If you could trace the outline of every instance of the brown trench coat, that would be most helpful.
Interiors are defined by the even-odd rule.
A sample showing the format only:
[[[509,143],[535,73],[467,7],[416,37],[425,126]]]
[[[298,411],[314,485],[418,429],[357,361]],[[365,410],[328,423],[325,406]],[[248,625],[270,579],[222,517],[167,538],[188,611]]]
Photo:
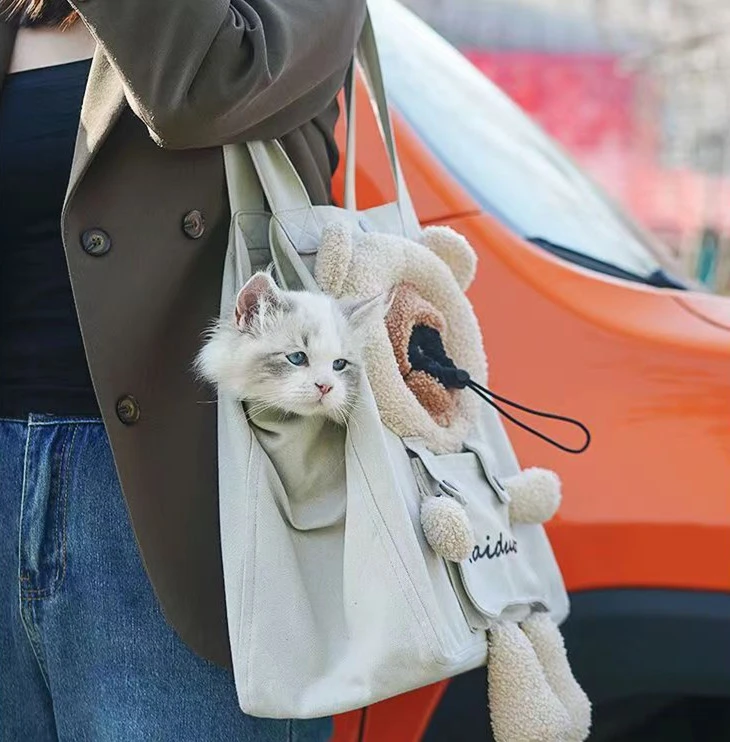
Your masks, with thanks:
[[[217,311],[229,218],[220,144],[280,136],[315,202],[328,200],[331,170],[336,157],[332,134],[338,110],[334,98],[342,84],[364,16],[364,0],[72,0],[98,42],[81,113],[81,121],[62,221],[65,250],[90,370],[138,543],[149,575],[168,621],[196,652],[219,664],[230,665],[219,539],[215,404],[205,404],[211,394],[196,384],[189,370],[203,330]],[[0,87],[7,71],[16,32],[0,22]]]

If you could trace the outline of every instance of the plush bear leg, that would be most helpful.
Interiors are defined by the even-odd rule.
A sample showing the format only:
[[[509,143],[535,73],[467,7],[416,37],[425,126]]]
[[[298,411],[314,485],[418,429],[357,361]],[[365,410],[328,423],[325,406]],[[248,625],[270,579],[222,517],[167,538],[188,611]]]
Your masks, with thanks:
[[[423,499],[421,506],[421,524],[427,541],[437,554],[450,561],[459,562],[468,558],[472,553],[476,540],[469,518],[463,506],[458,502],[450,497],[444,496],[428,496]]]
[[[492,627],[490,634],[488,665],[488,691],[492,728],[496,742],[563,742],[571,728],[571,720],[565,708],[553,691],[545,676],[542,665],[530,641],[515,623],[505,622]]]
[[[552,689],[569,713],[571,720],[571,729],[566,738],[566,742],[583,742],[588,736],[591,725],[591,704],[588,698],[573,676],[567,657],[563,639],[558,627],[548,614],[534,614],[520,626],[531,642],[535,652],[544,669],[545,676]]]

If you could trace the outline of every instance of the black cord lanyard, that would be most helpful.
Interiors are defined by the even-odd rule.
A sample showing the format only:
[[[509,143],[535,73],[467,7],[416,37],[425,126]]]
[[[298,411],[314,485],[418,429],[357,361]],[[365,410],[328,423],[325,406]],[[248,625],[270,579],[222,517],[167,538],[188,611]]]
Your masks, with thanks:
[[[577,454],[583,453],[591,444],[591,434],[586,425],[575,419],[565,416],[533,409],[510,400],[478,384],[470,379],[466,385],[504,417],[519,427],[529,432],[566,453]],[[578,449],[567,446],[521,421],[499,406],[494,400],[497,400],[507,406],[527,413],[534,416],[559,421],[579,428],[585,436],[585,442]]]
[[[544,441],[567,453],[576,454],[583,453],[591,444],[591,434],[586,425],[575,419],[562,415],[536,410],[506,398],[472,380],[468,372],[458,368],[446,354],[440,335],[437,330],[423,325],[414,328],[409,345],[409,360],[413,369],[423,371],[437,379],[445,388],[470,389],[491,406],[501,415],[514,424]],[[578,448],[568,446],[554,439],[520,420],[501,407],[497,402],[533,416],[562,422],[578,428],[585,435],[585,442]]]

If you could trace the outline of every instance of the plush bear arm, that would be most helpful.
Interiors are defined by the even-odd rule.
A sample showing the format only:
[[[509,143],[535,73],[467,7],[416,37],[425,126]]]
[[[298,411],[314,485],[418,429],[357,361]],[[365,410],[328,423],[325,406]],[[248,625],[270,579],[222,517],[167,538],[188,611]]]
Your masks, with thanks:
[[[502,481],[502,483],[510,497],[509,513],[512,522],[534,524],[543,523],[550,520],[558,510],[561,500],[561,484],[557,475],[551,471],[539,468],[528,468],[516,475]]]

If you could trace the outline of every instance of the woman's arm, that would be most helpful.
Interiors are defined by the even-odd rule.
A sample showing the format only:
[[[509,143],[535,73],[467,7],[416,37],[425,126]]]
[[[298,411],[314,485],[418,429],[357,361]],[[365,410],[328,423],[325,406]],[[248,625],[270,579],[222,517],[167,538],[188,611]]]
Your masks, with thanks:
[[[341,86],[364,19],[365,0],[71,0],[124,81],[128,102],[163,147],[182,148],[214,146],[245,139],[265,139],[283,135],[319,114],[332,100]]]

